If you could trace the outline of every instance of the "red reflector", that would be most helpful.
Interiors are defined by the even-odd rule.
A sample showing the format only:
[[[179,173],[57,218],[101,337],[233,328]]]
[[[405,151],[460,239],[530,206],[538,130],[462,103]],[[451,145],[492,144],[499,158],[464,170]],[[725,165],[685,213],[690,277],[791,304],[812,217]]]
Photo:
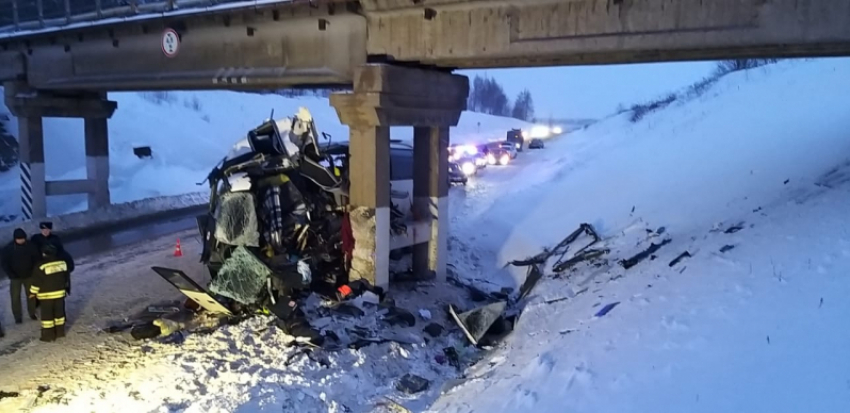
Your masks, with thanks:
[[[338,292],[339,292],[341,297],[345,297],[350,294],[352,293],[352,289],[347,285],[344,285],[338,288]]]

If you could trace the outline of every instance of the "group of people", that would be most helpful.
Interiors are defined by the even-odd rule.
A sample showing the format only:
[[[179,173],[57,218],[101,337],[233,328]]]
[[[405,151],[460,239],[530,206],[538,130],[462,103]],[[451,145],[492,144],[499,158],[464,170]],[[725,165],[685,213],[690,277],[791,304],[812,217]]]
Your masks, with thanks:
[[[50,342],[65,336],[65,297],[71,293],[70,275],[74,268],[73,260],[57,235],[52,233],[52,222],[40,222],[40,232],[28,239],[24,229],[18,228],[13,231],[13,240],[4,248],[0,257],[0,264],[10,280],[10,290],[12,311],[16,324],[23,324],[22,299],[22,292],[25,297],[28,315],[31,320],[38,320],[37,309],[40,308],[41,330],[41,341]],[[5,335],[0,325],[0,339]]]

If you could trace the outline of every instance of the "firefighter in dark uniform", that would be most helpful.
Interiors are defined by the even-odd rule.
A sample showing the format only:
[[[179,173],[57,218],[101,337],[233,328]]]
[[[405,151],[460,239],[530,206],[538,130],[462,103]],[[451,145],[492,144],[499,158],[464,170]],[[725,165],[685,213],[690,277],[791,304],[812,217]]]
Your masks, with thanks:
[[[39,301],[41,309],[41,341],[49,342],[65,336],[65,303],[66,289],[69,284],[70,275],[67,263],[59,257],[59,252],[54,244],[48,243],[42,247],[43,258],[34,272],[30,293]]]

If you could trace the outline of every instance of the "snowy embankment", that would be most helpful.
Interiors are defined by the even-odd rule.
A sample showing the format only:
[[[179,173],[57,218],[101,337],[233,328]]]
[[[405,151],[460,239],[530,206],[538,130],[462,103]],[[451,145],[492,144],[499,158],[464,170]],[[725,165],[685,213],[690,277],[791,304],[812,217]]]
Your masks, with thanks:
[[[302,105],[312,112],[320,132],[329,133],[334,141],[348,140],[348,128],[340,123],[336,113],[325,98],[306,97],[286,98],[279,96],[220,91],[208,92],[168,92],[110,93],[109,98],[118,102],[118,108],[109,122],[110,160],[110,187],[112,202],[116,204],[158,197],[172,197],[206,191],[206,187],[196,185],[205,179],[210,170],[227,152],[231,145],[273,113],[276,118],[293,115]],[[82,120],[47,118],[44,123],[46,170],[48,180],[85,179],[84,129]],[[519,120],[465,112],[458,126],[451,130],[453,142],[502,139],[508,129],[529,126]],[[0,175],[0,215],[20,215],[20,185],[17,168]],[[56,215],[85,210],[86,195],[48,197],[49,214]],[[412,128],[392,128],[392,139],[412,140]],[[151,146],[153,158],[140,159],[133,154],[133,147]],[[17,136],[17,121],[13,116],[6,128]],[[179,207],[184,197],[175,197],[175,207]],[[9,112],[5,107],[0,106],[0,113]]]
[[[470,371],[471,380],[431,406],[434,412],[512,412],[530,409],[539,412],[584,412],[849,411],[850,356],[840,349],[850,344],[850,331],[843,327],[849,310],[850,224],[845,215],[850,205],[850,94],[850,59],[828,59],[812,61],[791,61],[726,76],[699,98],[677,102],[632,124],[625,113],[551,144],[536,168],[525,168],[503,183],[514,183],[507,202],[500,186],[492,186],[494,203],[465,203],[464,234],[457,234],[454,260],[457,272],[498,284],[517,285],[524,277],[524,268],[502,269],[503,264],[552,247],[584,221],[595,226],[611,250],[606,264],[581,267],[558,278],[542,281],[521,319],[518,330],[491,359]],[[668,237],[672,242],[628,271],[617,263]],[[605,317],[593,317],[603,305],[620,303]],[[668,263],[686,250],[694,256],[672,267]],[[663,236],[648,233],[664,226]]]

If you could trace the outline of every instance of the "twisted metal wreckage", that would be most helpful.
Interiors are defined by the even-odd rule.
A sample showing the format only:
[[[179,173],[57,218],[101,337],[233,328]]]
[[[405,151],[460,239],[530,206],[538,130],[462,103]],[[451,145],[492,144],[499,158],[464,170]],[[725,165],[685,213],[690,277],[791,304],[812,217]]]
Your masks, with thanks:
[[[182,292],[208,315],[207,320],[191,322],[204,323],[211,327],[227,320],[239,319],[256,314],[272,314],[277,316],[278,325],[290,334],[316,344],[323,342],[323,336],[311,326],[297,302],[312,293],[342,301],[368,292],[380,302],[384,296],[383,290],[363,280],[349,280],[354,240],[349,209],[347,204],[349,159],[348,143],[332,143],[328,134],[321,134],[328,142],[320,146],[314,120],[307,109],[301,108],[295,116],[276,120],[269,119],[248,133],[206,177],[211,189],[209,212],[197,218],[203,246],[201,261],[209,269],[211,280],[206,290],[180,270],[158,267],[151,268]],[[134,326],[136,338],[158,336],[186,327],[186,322],[175,324],[165,320]],[[399,233],[406,230],[398,206],[393,205],[392,230]]]

